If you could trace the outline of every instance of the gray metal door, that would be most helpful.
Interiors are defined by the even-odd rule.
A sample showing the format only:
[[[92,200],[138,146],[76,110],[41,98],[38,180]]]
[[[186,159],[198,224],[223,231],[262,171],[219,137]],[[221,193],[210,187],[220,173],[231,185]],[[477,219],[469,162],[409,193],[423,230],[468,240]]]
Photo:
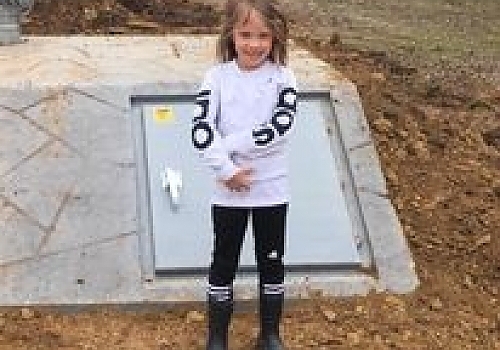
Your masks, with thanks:
[[[210,198],[214,183],[210,172],[199,160],[190,140],[193,102],[186,98],[171,98],[163,103],[144,105],[142,112],[147,163],[149,198],[149,209],[154,246],[154,270],[174,272],[204,270],[209,266],[213,239],[210,218]],[[334,158],[330,146],[330,140],[325,127],[325,118],[329,118],[333,112],[328,98],[304,98],[299,100],[296,129],[290,139],[290,179],[292,194],[289,212],[286,254],[285,261],[289,268],[318,266],[359,265],[360,259],[355,242],[353,228],[341,189]],[[247,233],[241,257],[241,267],[250,267],[254,265],[253,244],[252,235]]]

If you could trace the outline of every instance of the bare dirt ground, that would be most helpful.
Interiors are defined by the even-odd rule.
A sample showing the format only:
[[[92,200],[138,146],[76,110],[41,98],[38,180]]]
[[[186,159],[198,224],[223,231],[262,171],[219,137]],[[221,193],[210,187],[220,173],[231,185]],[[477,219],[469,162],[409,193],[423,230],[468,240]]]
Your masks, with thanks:
[[[289,349],[500,349],[500,102],[500,3],[496,0],[432,0],[400,1],[280,0],[293,22],[292,33],[294,39],[342,72],[358,85],[392,198],[418,269],[421,286],[409,295],[374,294],[348,298],[314,298],[287,310],[284,321],[284,336]],[[203,310],[125,312],[105,310],[68,314],[31,309],[0,312],[0,349],[203,349],[205,331]],[[126,33],[159,34],[175,32],[211,33],[218,24],[218,0],[133,1],[129,0],[39,0],[24,25],[26,33],[47,34],[117,34]],[[254,313],[237,313],[231,329],[232,349],[251,349],[252,336],[258,331]]]

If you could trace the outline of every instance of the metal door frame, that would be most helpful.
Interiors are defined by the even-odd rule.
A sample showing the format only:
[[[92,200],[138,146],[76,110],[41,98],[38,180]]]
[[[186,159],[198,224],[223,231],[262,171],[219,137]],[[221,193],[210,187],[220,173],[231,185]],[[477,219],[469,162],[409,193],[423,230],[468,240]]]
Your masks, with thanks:
[[[142,110],[145,105],[186,102],[194,102],[196,95],[193,89],[177,89],[168,94],[151,94],[135,95],[131,97],[132,116],[136,139],[138,206],[138,222],[139,230],[142,273],[144,281],[152,281],[163,276],[155,271],[154,237],[151,209],[149,178],[146,154],[145,126],[143,120]],[[367,229],[362,217],[362,212],[358,201],[350,167],[349,160],[344,144],[340,127],[336,119],[335,99],[329,90],[311,90],[299,92],[298,99],[325,99],[331,102],[332,112],[330,120],[325,121],[333,156],[340,161],[336,163],[339,178],[341,182],[341,188],[344,193],[348,214],[353,226],[353,232],[357,232],[357,248],[361,261],[361,267],[357,264],[340,264],[336,266],[326,265],[303,266],[299,269],[287,268],[288,272],[300,272],[306,270],[320,273],[325,272],[356,272],[372,270],[373,262]],[[197,271],[185,269],[175,275],[189,276]],[[254,269],[240,269],[239,274],[255,275]]]

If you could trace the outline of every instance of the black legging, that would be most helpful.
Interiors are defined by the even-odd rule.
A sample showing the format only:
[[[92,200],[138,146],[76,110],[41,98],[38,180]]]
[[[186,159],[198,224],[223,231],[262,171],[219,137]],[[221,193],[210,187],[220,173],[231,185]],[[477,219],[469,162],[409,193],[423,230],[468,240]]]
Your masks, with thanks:
[[[251,213],[255,246],[255,253],[259,275],[260,285],[273,285],[282,284],[284,280],[284,270],[283,257],[284,253],[287,203],[274,206],[251,208],[212,206],[212,218],[215,237],[214,247],[209,275],[209,285],[214,286],[229,286],[233,283],[239,263],[240,254],[249,217]]]

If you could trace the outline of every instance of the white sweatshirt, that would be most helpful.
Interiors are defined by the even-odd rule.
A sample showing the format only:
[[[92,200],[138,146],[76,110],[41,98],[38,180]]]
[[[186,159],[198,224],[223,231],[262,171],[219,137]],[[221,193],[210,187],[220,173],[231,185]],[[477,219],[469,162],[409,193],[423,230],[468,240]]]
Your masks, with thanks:
[[[193,120],[192,139],[194,147],[198,150],[202,159],[212,169],[217,180],[226,180],[232,177],[239,167],[253,168],[251,189],[246,192],[231,192],[220,181],[216,181],[216,188],[211,203],[226,206],[253,207],[280,204],[289,201],[286,152],[287,140],[293,125],[296,109],[296,80],[291,70],[268,61],[254,71],[241,71],[235,61],[215,65],[206,74],[196,101],[195,115]]]

